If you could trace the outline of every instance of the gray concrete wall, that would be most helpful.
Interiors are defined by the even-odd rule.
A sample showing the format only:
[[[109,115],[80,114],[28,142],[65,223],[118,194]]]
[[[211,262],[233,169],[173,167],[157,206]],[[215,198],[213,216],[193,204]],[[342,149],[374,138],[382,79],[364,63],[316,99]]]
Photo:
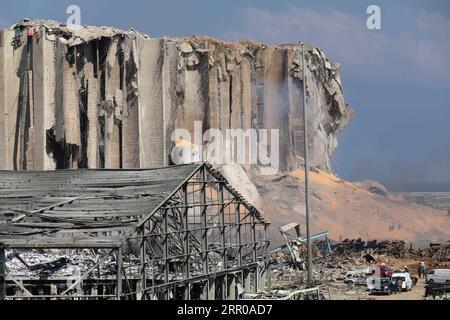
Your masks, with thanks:
[[[17,159],[18,152],[15,148],[19,132],[17,124],[17,119],[20,84],[20,77],[23,48],[14,50],[11,44],[14,34],[14,30],[0,30],[0,169],[7,170],[17,169],[21,159]]]
[[[40,36],[42,40],[40,41],[36,38],[33,39],[33,106],[34,110],[33,114],[34,122],[34,153],[32,166],[34,170],[54,169],[55,165],[54,160],[46,153],[46,138],[47,130],[49,130],[55,125],[55,101],[54,97],[55,79],[55,64],[54,66],[55,54],[53,47],[53,42],[47,40],[45,30],[42,30]]]
[[[163,86],[164,42],[160,39],[148,40],[138,39],[139,57],[139,74],[138,78],[139,94],[139,111],[140,133],[140,160],[141,167],[151,168],[163,166],[165,157],[164,152],[164,121]]]
[[[283,171],[297,168],[303,155],[302,116],[302,90],[299,45],[267,46],[249,41],[238,43],[224,42],[206,37],[149,39],[134,32],[110,34],[102,38],[101,31],[86,29],[82,35],[91,32],[96,36],[82,42],[75,32],[69,41],[56,31],[46,34],[42,26],[37,26],[32,45],[32,67],[30,73],[32,92],[27,108],[31,123],[26,129],[29,143],[14,138],[20,131],[16,124],[20,91],[20,70],[24,61],[23,46],[14,50],[10,44],[15,30],[2,30],[0,52],[0,169],[14,169],[22,160],[16,158],[22,147],[26,154],[26,170],[56,169],[56,164],[68,168],[76,168],[80,165],[92,168],[150,168],[168,165],[174,142],[170,139],[174,128],[184,128],[194,133],[194,123],[199,120],[203,131],[211,128],[276,129],[280,131],[280,163]],[[327,60],[321,51],[307,46],[307,86],[310,109],[310,145],[313,165],[329,170],[331,155],[336,146],[336,133],[344,127],[351,117],[351,111],[345,104],[340,86],[339,68]],[[338,113],[330,117],[331,101],[338,105]],[[54,143],[50,145],[48,132],[55,132]],[[26,41],[26,29],[22,36]]]

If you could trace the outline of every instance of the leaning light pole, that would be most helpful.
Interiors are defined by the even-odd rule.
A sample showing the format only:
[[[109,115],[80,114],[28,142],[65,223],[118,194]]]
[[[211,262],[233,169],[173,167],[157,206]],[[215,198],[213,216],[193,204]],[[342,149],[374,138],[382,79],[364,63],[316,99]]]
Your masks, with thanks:
[[[305,47],[304,43],[301,43],[302,47],[302,71],[303,93],[303,107],[304,149],[305,175],[305,198],[306,220],[307,244],[307,262],[308,280],[308,284],[313,283],[312,264],[312,254],[310,212],[310,200],[309,177],[309,166],[308,143],[308,123],[307,119],[308,114],[307,109],[306,84],[306,77],[305,54]]]

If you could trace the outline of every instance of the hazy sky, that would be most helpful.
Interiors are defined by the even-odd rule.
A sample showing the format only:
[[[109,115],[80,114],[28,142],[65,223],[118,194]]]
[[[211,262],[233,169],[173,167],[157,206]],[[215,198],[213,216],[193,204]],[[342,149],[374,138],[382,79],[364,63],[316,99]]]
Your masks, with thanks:
[[[202,34],[227,39],[249,38],[275,44],[280,43],[304,41],[322,48],[330,59],[343,64],[343,79],[347,102],[355,109],[354,121],[339,137],[339,147],[335,155],[333,165],[335,171],[342,177],[353,180],[369,178],[387,182],[450,182],[450,1],[446,0],[402,0],[280,1],[222,1],[204,0],[174,1],[166,0],[161,2],[144,0],[108,1],[2,0],[0,4],[0,27],[8,27],[23,17],[52,19],[63,21],[67,20],[66,7],[71,4],[80,5],[82,12],[82,24],[95,25],[110,25],[126,29],[133,27],[154,37],[165,35],[189,36]],[[371,3],[381,7],[382,30],[370,30],[366,28],[367,8]]]

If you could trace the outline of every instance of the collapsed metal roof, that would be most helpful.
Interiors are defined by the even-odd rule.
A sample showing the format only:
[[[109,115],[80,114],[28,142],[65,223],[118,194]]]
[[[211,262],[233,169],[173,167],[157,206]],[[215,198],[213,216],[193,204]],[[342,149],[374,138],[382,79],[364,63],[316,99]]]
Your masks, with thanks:
[[[205,166],[214,177],[224,182],[225,178],[207,163],[193,164],[156,169],[126,170],[71,170],[27,172],[0,171],[0,242],[10,248],[112,248],[121,246],[131,234],[157,210],[189,179]],[[258,211],[228,184],[227,189],[243,200],[249,210],[262,223],[267,224]]]

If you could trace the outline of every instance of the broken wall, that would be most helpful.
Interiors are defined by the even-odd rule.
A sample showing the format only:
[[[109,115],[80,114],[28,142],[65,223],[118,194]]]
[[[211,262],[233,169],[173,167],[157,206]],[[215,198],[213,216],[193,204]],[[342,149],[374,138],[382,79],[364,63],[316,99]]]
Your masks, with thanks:
[[[133,30],[126,32],[111,28],[66,26],[47,21],[28,21],[16,25],[12,30],[0,30],[0,169],[17,170],[45,170],[71,168],[149,168],[170,165],[170,152],[174,146],[171,136],[175,128],[185,128],[194,134],[194,121],[200,121],[203,132],[211,128],[224,129],[280,129],[280,164],[283,171],[299,168],[304,146],[303,131],[301,46],[296,44],[269,46],[251,41],[227,42],[205,37],[152,39]],[[336,134],[346,126],[351,117],[351,109],[345,104],[340,79],[340,66],[330,62],[319,48],[306,46],[306,63],[307,93],[309,112],[309,143],[312,165],[325,169],[331,169],[330,157],[337,146]]]

